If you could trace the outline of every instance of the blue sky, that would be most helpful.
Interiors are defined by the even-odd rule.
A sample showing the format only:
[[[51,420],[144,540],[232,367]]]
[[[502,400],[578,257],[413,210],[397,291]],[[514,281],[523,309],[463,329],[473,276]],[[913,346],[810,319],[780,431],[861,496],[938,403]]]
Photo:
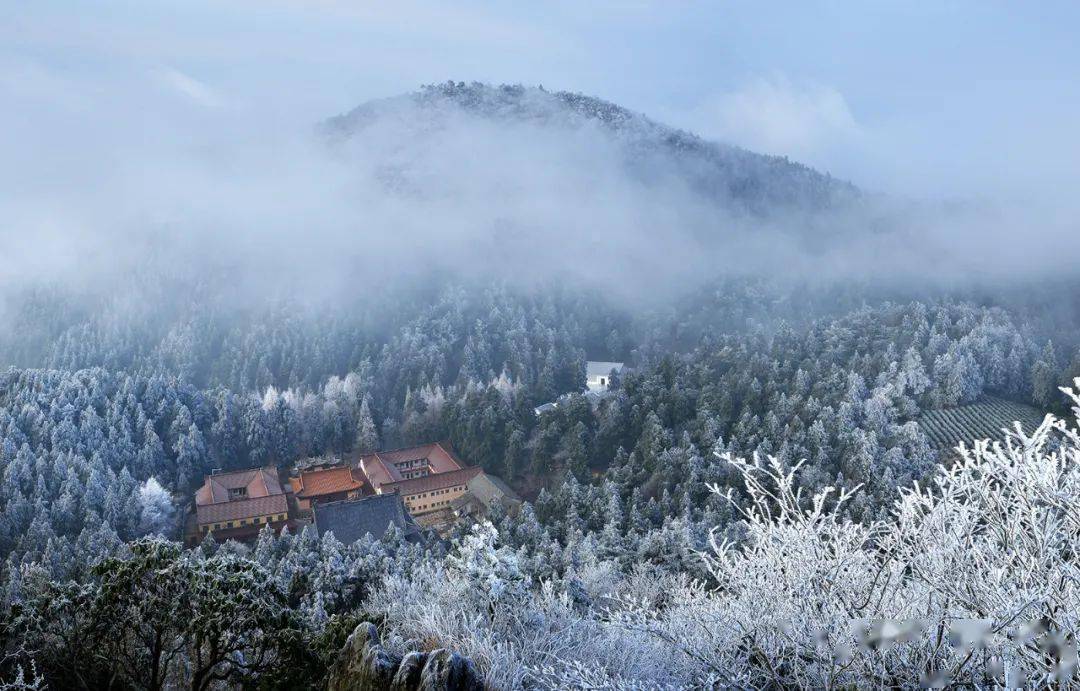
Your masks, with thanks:
[[[797,159],[874,189],[905,195],[959,197],[1054,197],[1079,182],[1080,54],[1076,39],[1080,2],[736,2],[396,3],[226,1],[37,2],[8,4],[0,13],[0,145],[21,151],[19,158],[51,161],[100,154],[101,142],[176,139],[192,141],[302,127],[374,97],[386,96],[445,79],[536,84],[597,95],[706,136]]]

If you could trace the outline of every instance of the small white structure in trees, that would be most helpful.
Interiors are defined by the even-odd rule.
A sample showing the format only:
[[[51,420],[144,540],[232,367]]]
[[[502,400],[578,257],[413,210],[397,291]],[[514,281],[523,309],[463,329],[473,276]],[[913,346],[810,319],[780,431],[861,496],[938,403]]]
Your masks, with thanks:
[[[610,387],[613,372],[616,376],[621,375],[625,363],[617,362],[607,362],[587,361],[586,366],[586,384],[589,391],[600,392],[607,391]]]

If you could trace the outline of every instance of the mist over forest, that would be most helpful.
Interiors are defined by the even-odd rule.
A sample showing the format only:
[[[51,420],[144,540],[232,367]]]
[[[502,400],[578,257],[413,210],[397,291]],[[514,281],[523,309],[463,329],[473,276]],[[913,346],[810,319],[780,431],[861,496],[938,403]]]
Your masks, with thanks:
[[[156,19],[134,12],[109,49],[46,11],[21,18],[0,56],[0,93],[14,105],[0,125],[0,501],[0,690],[58,688],[598,689],[602,688],[1069,687],[1077,683],[1076,501],[1080,499],[1080,232],[1075,199],[1043,182],[1074,144],[1005,166],[1007,153],[1045,140],[997,127],[1011,106],[967,126],[999,136],[998,178],[981,169],[962,131],[864,125],[837,91],[775,79],[680,111],[676,91],[657,91],[655,113],[549,82],[392,80],[393,88],[350,89],[292,76],[269,43],[231,45],[228,24],[197,41],[206,71],[225,55],[252,85],[229,92],[159,61],[129,73],[130,56],[182,50],[181,43],[150,47]],[[503,500],[442,500],[445,490],[409,496],[412,474],[379,481],[370,462],[448,449],[450,471],[431,465],[418,478],[431,486],[443,471],[482,477]],[[401,514],[352,541],[304,493],[305,472],[344,470],[356,492],[333,500],[375,515],[377,501],[401,503]],[[214,487],[253,472],[289,503],[276,522],[203,521],[204,506],[247,501],[254,485]],[[540,24],[500,23],[478,9],[459,18],[480,44],[560,45]],[[434,37],[459,24],[415,7],[404,12]],[[331,4],[329,16],[396,27],[399,19]],[[895,157],[894,168],[851,165],[852,151]],[[333,46],[352,44],[320,21],[304,27]],[[284,24],[298,9],[285,2],[266,16]],[[279,69],[253,68],[237,56],[246,50]]]
[[[45,366],[54,343],[75,326],[134,328],[152,349],[187,320],[214,314],[214,328],[223,331],[272,309],[286,309],[297,319],[401,320],[408,310],[381,303],[459,285],[477,289],[492,285],[524,294],[570,285],[626,319],[683,309],[722,280],[748,280],[769,286],[781,299],[809,289],[827,312],[832,292],[858,293],[870,301],[961,297],[981,304],[1038,305],[1030,321],[1055,310],[1054,320],[1076,314],[1058,300],[1074,277],[1075,234],[1061,220],[1033,209],[898,198],[867,190],[789,160],[708,141],[596,98],[530,87],[448,82],[397,97],[373,101],[267,145],[249,135],[221,143],[208,136],[178,148],[175,142],[117,154],[119,161],[102,176],[92,169],[70,171],[86,185],[41,183],[5,201],[10,262],[3,281],[4,354],[9,365]],[[1027,243],[1021,253],[1007,238],[1029,230],[1035,218],[1041,241]],[[348,369],[340,366],[319,374],[344,376]],[[90,358],[78,366],[107,364]],[[39,308],[63,313],[41,316]]]

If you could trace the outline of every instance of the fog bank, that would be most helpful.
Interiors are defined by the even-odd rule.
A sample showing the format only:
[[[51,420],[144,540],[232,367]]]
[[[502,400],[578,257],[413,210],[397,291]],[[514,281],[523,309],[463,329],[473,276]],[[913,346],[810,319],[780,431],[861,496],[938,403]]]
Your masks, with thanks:
[[[223,107],[141,109],[126,101],[111,108],[98,99],[89,110],[73,107],[64,118],[26,98],[19,106],[49,123],[8,133],[9,155],[0,169],[0,240],[5,258],[0,291],[53,283],[78,293],[108,293],[134,272],[147,269],[196,282],[201,274],[227,277],[229,299],[244,307],[273,296],[320,302],[355,298],[376,286],[404,285],[431,276],[500,281],[522,286],[568,281],[599,289],[617,301],[655,304],[724,275],[762,275],[785,279],[957,285],[1035,280],[1049,273],[1072,271],[1080,245],[1070,204],[1025,206],[988,201],[899,200],[882,191],[833,198],[841,184],[794,164],[699,140],[599,101],[568,109],[566,99],[538,89],[520,89],[497,111],[439,91],[378,101],[334,124],[282,123]],[[178,75],[165,75],[194,99],[213,99]],[[501,98],[499,89],[472,88],[484,98]]]

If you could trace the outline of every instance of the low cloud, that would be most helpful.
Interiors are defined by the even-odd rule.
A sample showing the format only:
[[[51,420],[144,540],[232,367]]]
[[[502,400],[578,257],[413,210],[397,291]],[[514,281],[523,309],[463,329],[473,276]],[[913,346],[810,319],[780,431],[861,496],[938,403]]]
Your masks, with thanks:
[[[863,137],[863,132],[843,94],[834,88],[815,84],[796,84],[782,76],[756,79],[736,90],[716,95],[691,110],[685,117],[694,130],[706,137],[732,143],[754,151],[804,160],[820,158],[835,146],[849,147]]]
[[[153,72],[157,80],[163,85],[192,102],[206,108],[218,108],[223,106],[225,101],[213,88],[183,72],[173,68],[163,67]]]
[[[244,306],[282,295],[316,301],[352,299],[375,287],[405,285],[431,276],[506,281],[525,287],[551,281],[573,281],[601,289],[613,299],[656,303],[721,275],[744,274],[796,277],[909,281],[1020,278],[1062,266],[1078,247],[1068,217],[1051,219],[989,208],[950,210],[869,199],[856,208],[809,218],[795,208],[763,218],[733,212],[688,179],[675,154],[653,152],[596,120],[566,123],[543,109],[495,119],[419,106],[409,99],[397,99],[365,128],[332,142],[314,133],[314,123],[284,124],[249,107],[233,107],[212,87],[179,70],[142,68],[142,79],[82,81],[39,65],[0,84],[14,109],[0,118],[6,160],[0,168],[0,242],[7,263],[0,277],[0,291],[57,282],[79,293],[113,291],[134,272],[171,272],[196,280],[203,274],[227,277],[228,298]],[[758,148],[818,149],[858,128],[841,96],[826,89],[785,89],[767,82],[732,95],[714,109],[730,132],[750,127],[759,108]],[[79,108],[66,107],[28,85],[65,83],[77,85]],[[1021,257],[1010,244],[1020,222],[1038,226],[1043,242],[1030,243]],[[195,107],[178,108],[178,96]]]

